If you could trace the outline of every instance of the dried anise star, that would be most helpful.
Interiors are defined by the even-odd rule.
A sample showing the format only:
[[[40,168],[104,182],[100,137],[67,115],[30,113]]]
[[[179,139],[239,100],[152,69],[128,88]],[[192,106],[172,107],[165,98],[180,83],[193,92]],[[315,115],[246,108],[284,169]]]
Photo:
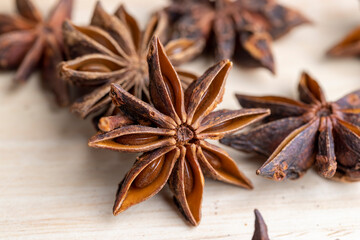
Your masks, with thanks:
[[[271,41],[282,36],[297,26],[309,21],[297,11],[291,9],[283,6],[277,3],[273,0],[263,0],[259,1],[249,0],[188,0],[186,1],[174,0],[167,10],[173,23],[174,33],[174,38],[183,37],[194,39],[206,39],[209,44],[214,46],[216,59],[228,59],[232,58],[240,62],[245,65],[256,67],[264,67],[273,72],[275,71],[273,56],[271,50]]]
[[[267,225],[266,224],[261,214],[260,213],[257,209],[254,210],[255,216],[255,229],[254,234],[252,240],[269,240],[268,233]]]
[[[75,85],[83,87],[93,87],[93,91],[85,95],[71,106],[72,111],[84,118],[90,114],[99,110],[106,111],[105,115],[111,115],[116,106],[111,103],[111,98],[109,97],[110,85],[114,83],[120,84],[124,89],[132,93],[137,97],[146,101],[150,100],[148,88],[149,81],[148,76],[148,69],[146,58],[149,42],[154,35],[158,36],[162,39],[166,39],[166,32],[168,21],[165,13],[160,12],[151,18],[145,30],[141,32],[135,19],[126,11],[122,5],[118,8],[114,15],[110,15],[104,11],[100,3],[97,3],[90,26],[81,27],[73,24],[69,21],[65,22],[63,26],[64,41],[69,57],[75,59],[65,62],[60,65],[60,73],[62,78]],[[166,47],[167,53],[169,54],[173,64],[179,64],[188,60],[198,51],[196,42],[185,39],[177,39],[179,40],[169,42]],[[193,81],[194,76],[185,72],[182,75],[182,80],[186,79]]]
[[[316,81],[307,74],[303,72],[298,88],[300,96],[300,101],[281,97],[271,96],[258,97],[242,95],[236,95],[242,107],[265,107],[271,110],[269,122],[261,125],[245,133],[221,139],[222,143],[246,152],[253,151],[270,157],[256,173],[275,180],[280,180],[288,178],[295,179],[303,175],[307,169],[314,165],[321,176],[328,178],[333,178],[344,181],[360,181],[360,90],[353,92],[334,102],[327,102],[321,88]]]
[[[224,60],[210,68],[200,77],[190,85],[184,93],[178,75],[167,56],[163,47],[157,38],[153,38],[149,51],[148,58],[150,77],[149,92],[153,106],[135,97],[117,84],[112,84],[110,95],[115,105],[121,109],[126,115],[118,117],[124,121],[117,121],[117,128],[109,127],[109,131],[98,133],[89,140],[89,146],[127,152],[145,152],[136,162],[120,184],[114,207],[114,215],[118,214],[126,209],[151,197],[161,190],[167,181],[175,196],[174,199],[179,209],[186,219],[193,225],[198,225],[201,215],[201,205],[204,182],[203,172],[213,178],[228,183],[247,188],[252,188],[251,182],[239,171],[234,161],[221,149],[205,141],[205,139],[220,139],[224,136],[242,128],[268,115],[269,111],[264,109],[220,110],[211,112],[221,102],[224,92],[225,79],[232,65],[228,60]],[[109,117],[111,123],[114,117]]]
[[[61,26],[64,20],[70,17],[72,8],[72,0],[60,0],[51,12],[47,19],[43,19],[39,11],[30,0],[16,0],[16,6],[19,15],[11,16],[13,15],[0,14],[0,68],[5,69],[9,69],[18,68],[14,79],[16,83],[25,82],[37,66],[41,64],[42,75],[42,79],[46,87],[53,91],[56,97],[57,101],[60,105],[67,105],[69,101],[68,91],[66,83],[59,78],[56,73],[56,67],[63,59],[63,52]]]
[[[330,49],[327,53],[330,56],[336,57],[347,56],[359,56],[360,54],[360,27],[359,27],[349,33],[346,37]]]

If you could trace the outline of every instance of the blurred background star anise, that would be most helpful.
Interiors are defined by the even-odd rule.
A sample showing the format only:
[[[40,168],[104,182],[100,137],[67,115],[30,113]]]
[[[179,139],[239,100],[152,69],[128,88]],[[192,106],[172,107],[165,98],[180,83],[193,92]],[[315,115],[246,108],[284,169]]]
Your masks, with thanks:
[[[68,105],[70,100],[67,86],[65,82],[58,77],[56,69],[57,65],[63,60],[63,49],[61,25],[65,19],[70,18],[73,4],[73,0],[59,0],[45,20],[40,12],[30,0],[16,0],[16,6],[18,14],[14,15],[0,14],[0,65],[1,69],[18,69],[14,78],[16,83],[21,83],[26,81],[34,70],[39,66],[42,73],[42,81],[44,86],[53,92],[59,105]]]
[[[100,116],[114,115],[115,106],[109,96],[110,86],[113,82],[118,84],[135,96],[147,102],[150,100],[148,87],[149,83],[148,68],[146,58],[149,42],[154,35],[158,36],[162,41],[167,42],[167,30],[168,20],[166,14],[162,12],[154,14],[148,23],[144,31],[141,31],[136,20],[125,9],[122,4],[116,11],[114,15],[108,14],[98,1],[94,11],[90,26],[77,26],[69,21],[65,22],[63,26],[64,41],[68,55],[72,60],[62,63],[59,67],[61,77],[72,84],[84,89],[90,89],[90,91],[84,95],[72,105],[71,110],[84,118],[92,113],[100,111]],[[201,43],[186,39],[178,39],[170,42],[166,45],[166,50],[173,64],[177,65],[190,59],[199,51],[197,46]],[[182,80],[185,88],[196,77],[189,73],[180,71]]]
[[[271,48],[271,42],[287,33],[296,26],[309,22],[300,12],[281,5],[274,0],[264,0],[260,1],[246,0],[173,0],[171,5],[166,10],[172,23],[174,39],[184,37],[197,40],[204,39],[208,44],[208,50],[212,51],[214,48],[216,60],[227,59],[232,59],[245,66],[252,67],[263,67],[274,73],[275,69],[274,59]],[[202,49],[206,49],[206,44],[203,44]]]

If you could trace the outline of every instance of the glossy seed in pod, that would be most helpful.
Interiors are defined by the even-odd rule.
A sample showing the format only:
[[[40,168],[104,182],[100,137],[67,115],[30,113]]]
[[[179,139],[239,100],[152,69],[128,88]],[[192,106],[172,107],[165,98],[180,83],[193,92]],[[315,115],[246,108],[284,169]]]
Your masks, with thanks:
[[[123,136],[122,136],[115,139],[116,142],[121,144],[128,145],[140,145],[150,143],[158,139],[159,137],[154,135],[146,134],[131,134]]]
[[[92,72],[111,72],[111,69],[108,67],[102,64],[96,63],[91,63],[84,65],[78,68],[80,69],[77,69],[81,71]]]
[[[187,195],[191,193],[193,189],[194,183],[194,179],[190,164],[185,160],[184,163],[184,182],[185,194]]]
[[[138,188],[143,188],[149,185],[157,178],[161,171],[162,167],[164,163],[164,159],[165,159],[164,155],[155,160],[151,163],[144,169],[141,172],[136,178],[134,181],[134,186]]]
[[[219,130],[224,129],[226,129],[224,128],[228,126],[234,121],[227,121],[223,122],[217,125],[210,128],[212,132],[213,131]]]
[[[211,164],[213,168],[218,169],[220,169],[222,166],[220,159],[214,154],[205,150],[203,150],[204,155],[209,163]]]
[[[171,88],[170,85],[171,87],[169,79],[165,76],[163,76],[164,81],[166,88],[166,89],[168,93],[172,103],[175,104],[175,96],[174,89]]]

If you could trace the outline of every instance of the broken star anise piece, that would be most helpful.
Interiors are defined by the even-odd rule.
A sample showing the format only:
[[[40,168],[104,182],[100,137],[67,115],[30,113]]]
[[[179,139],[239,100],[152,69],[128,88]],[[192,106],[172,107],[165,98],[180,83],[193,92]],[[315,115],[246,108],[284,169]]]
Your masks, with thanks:
[[[127,152],[145,152],[136,162],[120,184],[113,211],[116,215],[130,207],[151,197],[160,191],[168,181],[177,206],[186,219],[193,225],[197,225],[201,217],[201,205],[204,182],[203,173],[215,179],[246,188],[252,188],[251,182],[238,169],[235,163],[224,150],[209,143],[205,139],[220,139],[225,136],[263,118],[270,113],[267,109],[224,110],[212,111],[223,98],[225,81],[232,64],[227,60],[223,60],[207,70],[204,74],[192,83],[184,93],[177,73],[166,55],[165,51],[158,38],[154,37],[149,48],[148,60],[150,77],[149,92],[153,106],[135,97],[117,84],[113,84],[110,93],[114,103],[124,114],[121,121],[117,121],[117,128],[112,127],[105,122],[103,130],[111,130],[98,133],[89,140],[89,146]],[[127,115],[130,119],[126,120]]]
[[[222,143],[246,152],[253,151],[270,157],[256,173],[275,180],[296,179],[303,175],[313,164],[321,176],[328,178],[333,178],[344,181],[360,181],[360,90],[355,91],[334,102],[327,102],[322,90],[316,81],[307,74],[303,72],[298,88],[300,97],[300,101],[290,99],[282,97],[270,96],[258,97],[242,95],[236,95],[242,107],[262,107],[271,109],[270,121],[255,128],[246,133],[242,133],[222,139]]]
[[[291,29],[308,21],[304,16],[297,11],[283,6],[279,4],[274,0],[263,0],[259,1],[253,0],[195,0],[179,1],[173,0],[172,4],[166,8],[172,22],[174,34],[172,38],[184,37],[192,39],[205,39],[214,51],[216,59],[233,59],[240,62],[241,64],[253,67],[264,67],[273,72],[275,71],[274,61],[271,49],[271,45],[272,39],[276,39],[282,36],[291,30]],[[201,47],[205,48],[205,44]]]
[[[255,229],[254,234],[252,238],[252,240],[269,240],[267,226],[260,212],[256,209],[254,210],[255,216]]]
[[[16,6],[19,15],[12,15],[0,14],[0,69],[18,69],[14,78],[16,83],[21,83],[26,81],[39,64],[42,72],[42,79],[44,86],[51,90],[54,94],[59,105],[68,105],[70,100],[66,83],[57,76],[56,67],[63,59],[63,49],[61,27],[62,23],[66,18],[70,18],[72,7],[72,0],[59,0],[57,4],[50,13],[48,19],[43,19],[39,11],[30,0],[16,0]]]
[[[328,50],[327,54],[330,56],[336,57],[351,56],[360,56],[360,27],[359,27],[354,30],[350,32],[347,36],[334,46],[330,49]]]
[[[72,60],[62,63],[59,67],[60,74],[63,79],[77,86],[84,88],[92,87],[92,91],[84,96],[73,104],[71,108],[72,112],[79,114],[83,118],[94,112],[101,111],[105,112],[104,115],[112,115],[115,107],[111,102],[111,98],[109,97],[110,85],[116,83],[137,97],[146,101],[150,100],[148,88],[149,81],[148,76],[148,69],[146,58],[149,42],[154,35],[166,40],[166,33],[168,21],[165,13],[159,12],[152,17],[144,31],[140,31],[137,21],[126,11],[122,4],[112,16],[106,13],[99,2],[97,2],[90,26],[77,26],[68,21],[64,23],[63,28],[64,40],[68,55]],[[166,46],[166,50],[170,57],[173,64],[179,64],[188,60],[198,51],[197,44],[200,43],[185,39],[170,41]],[[185,77],[190,75],[184,72]]]

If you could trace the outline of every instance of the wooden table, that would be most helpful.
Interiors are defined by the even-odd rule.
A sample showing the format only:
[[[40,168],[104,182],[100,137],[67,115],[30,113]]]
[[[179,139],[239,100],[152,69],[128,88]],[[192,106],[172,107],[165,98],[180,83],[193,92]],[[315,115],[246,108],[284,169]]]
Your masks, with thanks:
[[[3,72],[0,77],[0,239],[237,239],[246,240],[252,238],[254,217],[253,209],[258,207],[267,222],[271,239],[281,240],[298,239],[360,239],[360,183],[346,184],[325,180],[311,170],[300,180],[277,183],[255,175],[255,171],[262,161],[253,156],[246,155],[225,147],[241,168],[252,180],[255,188],[252,192],[207,179],[203,200],[202,223],[196,228],[187,226],[174,208],[171,194],[167,187],[153,198],[128,210],[115,218],[111,213],[117,185],[132,164],[136,155],[116,153],[104,150],[95,150],[87,147],[87,140],[94,132],[90,123],[71,115],[67,109],[58,109],[47,94],[42,91],[38,74],[33,74],[27,84],[15,90],[10,90],[13,72]],[[277,63],[277,75],[273,76],[264,70],[249,70],[234,66],[228,79],[226,95],[220,107],[235,109],[239,107],[233,95],[236,92],[251,94],[274,94],[296,98],[296,86],[302,70],[309,71],[323,86],[329,99],[334,100],[360,86],[360,60],[353,58],[335,60],[324,58],[324,51],[349,31],[360,24],[360,14],[358,1],[320,0],[281,0],[281,2],[297,7],[313,20],[314,24],[297,28],[287,36],[272,45]],[[134,0],[126,2],[129,10],[144,24],[153,10],[165,5],[167,1],[153,0],[149,1]],[[74,21],[85,25],[91,16],[95,0],[77,0],[74,11]],[[210,59],[199,59],[192,63],[183,67],[201,74],[212,63]],[[13,12],[13,1],[0,1],[1,12]],[[55,0],[34,0],[44,13]],[[102,0],[104,7],[110,11],[114,10],[119,1],[113,0]]]

